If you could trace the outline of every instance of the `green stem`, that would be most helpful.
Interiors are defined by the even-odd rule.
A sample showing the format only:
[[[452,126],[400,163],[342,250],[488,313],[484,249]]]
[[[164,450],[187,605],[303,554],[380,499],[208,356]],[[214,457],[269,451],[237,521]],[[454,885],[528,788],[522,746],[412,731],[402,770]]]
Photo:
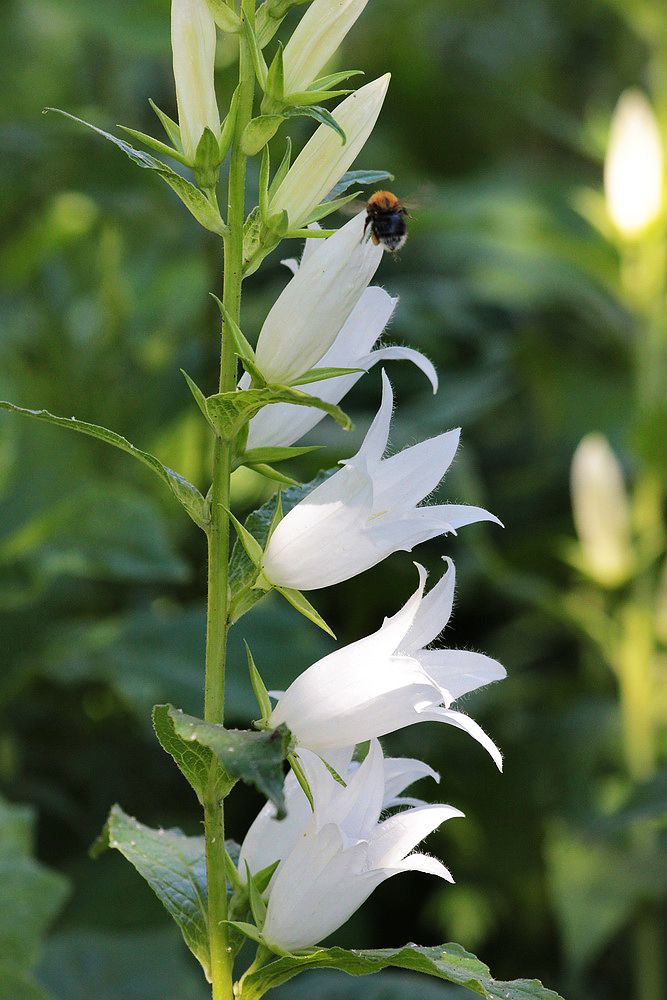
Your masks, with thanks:
[[[211,522],[208,535],[208,598],[206,648],[205,720],[220,724],[224,722],[224,694],[227,636],[229,624],[228,569],[230,535],[229,510],[233,444],[216,438],[214,453],[211,495]],[[235,134],[232,144],[229,177],[227,231],[224,241],[224,269],[223,302],[231,318],[238,323],[241,297],[246,158],[241,151],[240,137],[252,114],[254,91],[254,74],[247,45],[241,39],[239,73],[240,90]],[[224,805],[212,795],[205,805],[205,826],[209,933],[213,1000],[233,1000],[233,957],[228,941],[226,879],[224,861]],[[232,338],[223,325],[219,388],[221,392],[234,390],[237,378],[237,363]],[[250,22],[254,22],[254,0],[244,0],[243,9]],[[217,765],[212,764],[211,787]]]

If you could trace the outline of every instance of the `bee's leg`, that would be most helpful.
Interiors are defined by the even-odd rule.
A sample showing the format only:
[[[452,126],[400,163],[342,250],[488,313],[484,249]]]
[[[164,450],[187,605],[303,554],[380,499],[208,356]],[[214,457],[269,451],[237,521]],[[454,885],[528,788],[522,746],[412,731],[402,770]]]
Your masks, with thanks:
[[[372,217],[369,215],[367,215],[365,220],[362,238],[361,242],[365,242],[370,238],[371,233],[367,232],[368,228],[372,221]]]

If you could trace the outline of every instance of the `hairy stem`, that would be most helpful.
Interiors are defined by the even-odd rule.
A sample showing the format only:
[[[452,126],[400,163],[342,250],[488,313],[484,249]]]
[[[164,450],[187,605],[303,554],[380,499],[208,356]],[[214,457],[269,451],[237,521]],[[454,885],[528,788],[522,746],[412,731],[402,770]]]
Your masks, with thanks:
[[[230,479],[232,468],[232,444],[218,438],[215,445],[211,497],[211,521],[208,538],[208,600],[206,654],[205,720],[216,723],[224,722],[224,692],[229,603],[228,588]],[[240,140],[244,128],[251,117],[254,92],[254,75],[248,47],[241,39],[239,70],[240,93],[234,139],[232,143],[228,191],[227,234],[224,241],[224,272],[223,301],[229,315],[236,323],[239,319],[241,294],[246,159],[241,150]],[[224,862],[224,806],[213,794],[205,805],[205,827],[209,930],[213,1000],[231,1000],[233,993],[233,958],[228,942],[226,880]],[[223,323],[219,388],[221,392],[234,390],[237,378],[237,365],[232,338]],[[243,0],[244,13],[252,25],[254,18],[254,0]],[[211,789],[214,785],[214,772],[211,773]]]

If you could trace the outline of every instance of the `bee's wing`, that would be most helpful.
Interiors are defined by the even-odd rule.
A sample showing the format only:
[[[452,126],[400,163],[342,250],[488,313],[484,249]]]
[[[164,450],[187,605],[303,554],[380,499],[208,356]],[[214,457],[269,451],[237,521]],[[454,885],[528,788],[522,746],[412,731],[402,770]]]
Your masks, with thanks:
[[[341,207],[338,211],[342,214],[350,217],[355,216],[360,212],[366,208],[366,202],[361,199],[354,199]]]

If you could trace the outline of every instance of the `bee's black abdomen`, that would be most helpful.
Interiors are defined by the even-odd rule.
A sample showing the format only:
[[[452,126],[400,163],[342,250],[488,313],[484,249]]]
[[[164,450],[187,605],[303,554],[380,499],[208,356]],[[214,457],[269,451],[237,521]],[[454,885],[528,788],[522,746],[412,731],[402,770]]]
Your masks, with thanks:
[[[398,212],[385,212],[374,217],[372,229],[379,241],[391,251],[399,249],[405,242],[407,234],[407,227],[405,219],[402,213]]]

